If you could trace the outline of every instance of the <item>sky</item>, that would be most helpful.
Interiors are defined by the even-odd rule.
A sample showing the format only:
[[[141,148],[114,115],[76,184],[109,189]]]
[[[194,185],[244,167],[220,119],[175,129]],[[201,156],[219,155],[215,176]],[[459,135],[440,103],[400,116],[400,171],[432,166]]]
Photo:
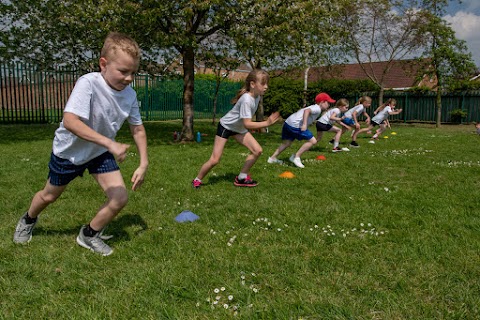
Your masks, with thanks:
[[[443,18],[450,23],[452,28],[456,33],[457,38],[466,41],[469,50],[472,54],[472,57],[478,68],[480,68],[480,0],[461,0],[461,4],[457,0],[453,0],[447,8],[447,13]]]

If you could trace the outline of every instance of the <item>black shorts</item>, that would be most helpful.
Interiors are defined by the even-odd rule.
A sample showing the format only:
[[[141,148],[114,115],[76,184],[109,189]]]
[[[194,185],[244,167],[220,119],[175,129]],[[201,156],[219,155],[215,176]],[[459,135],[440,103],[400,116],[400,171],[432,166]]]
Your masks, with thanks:
[[[222,138],[228,139],[231,135],[232,136],[239,134],[238,132],[235,132],[227,129],[222,126],[220,122],[219,121],[217,128],[217,130],[216,135]]]
[[[317,132],[320,131],[329,131],[332,127],[332,125],[328,124],[324,124],[318,121],[316,123]]]

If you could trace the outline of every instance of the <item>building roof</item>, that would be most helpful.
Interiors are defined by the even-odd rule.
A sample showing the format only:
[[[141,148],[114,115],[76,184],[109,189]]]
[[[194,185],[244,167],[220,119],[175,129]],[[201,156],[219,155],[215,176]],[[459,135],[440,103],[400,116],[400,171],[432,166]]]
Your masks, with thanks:
[[[380,82],[383,76],[383,84],[385,89],[401,89],[415,87],[421,85],[431,86],[431,82],[430,78],[426,79],[423,71],[429,66],[426,60],[422,61],[414,60],[397,60],[390,62],[390,68],[388,72],[383,75],[389,64],[388,62],[376,62],[363,64],[367,72]],[[323,79],[365,80],[369,80],[369,78],[365,73],[360,64],[340,64],[336,65],[310,68],[308,76],[308,82],[314,82]]]

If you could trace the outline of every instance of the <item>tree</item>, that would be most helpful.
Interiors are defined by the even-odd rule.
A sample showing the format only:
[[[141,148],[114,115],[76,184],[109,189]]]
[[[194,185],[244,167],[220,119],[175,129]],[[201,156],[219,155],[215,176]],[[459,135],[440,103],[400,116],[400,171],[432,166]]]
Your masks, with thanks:
[[[436,126],[441,127],[442,93],[446,92],[449,88],[453,88],[460,82],[470,77],[475,72],[476,67],[468,50],[465,41],[456,38],[455,33],[447,22],[441,18],[445,13],[445,8],[448,4],[450,0],[423,0],[420,4],[421,11],[424,22],[420,31],[424,34],[423,43],[425,49],[423,55],[431,60],[430,74],[437,80],[436,91]]]
[[[383,96],[385,88],[384,82],[395,61],[402,60],[406,57],[409,57],[420,48],[422,34],[420,33],[421,17],[413,7],[411,2],[407,1],[383,0],[359,0],[347,2],[343,9],[343,19],[346,30],[345,44],[346,52],[354,58],[368,78],[379,87],[379,104],[383,104]],[[380,73],[375,71],[374,66],[376,62],[386,62]]]

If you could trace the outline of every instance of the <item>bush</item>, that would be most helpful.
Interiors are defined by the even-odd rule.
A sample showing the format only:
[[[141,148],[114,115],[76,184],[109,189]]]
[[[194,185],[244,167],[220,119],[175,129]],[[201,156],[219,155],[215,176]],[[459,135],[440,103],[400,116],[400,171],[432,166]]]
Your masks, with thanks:
[[[452,109],[454,110],[450,111],[451,122],[456,123],[461,123],[463,119],[465,119],[466,118],[468,114],[467,112],[462,110],[463,109]]]

